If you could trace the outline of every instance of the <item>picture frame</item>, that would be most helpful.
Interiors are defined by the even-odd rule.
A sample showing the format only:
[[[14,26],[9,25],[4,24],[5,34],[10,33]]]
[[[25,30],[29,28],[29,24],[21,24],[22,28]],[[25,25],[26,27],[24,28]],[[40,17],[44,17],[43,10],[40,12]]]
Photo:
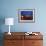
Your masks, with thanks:
[[[18,12],[18,22],[21,23],[34,23],[35,21],[35,9],[19,9]]]

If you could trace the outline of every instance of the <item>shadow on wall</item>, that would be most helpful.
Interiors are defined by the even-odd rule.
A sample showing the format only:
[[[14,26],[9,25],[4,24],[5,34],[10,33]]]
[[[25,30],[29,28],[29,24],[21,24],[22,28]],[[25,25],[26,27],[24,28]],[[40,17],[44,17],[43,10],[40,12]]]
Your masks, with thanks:
[[[0,16],[0,33],[2,33],[2,29],[1,31],[3,24],[4,26],[5,21],[5,17],[4,16]]]
[[[4,16],[0,16],[0,46],[3,46],[3,34],[5,33],[2,33],[2,27],[5,22],[5,17]]]

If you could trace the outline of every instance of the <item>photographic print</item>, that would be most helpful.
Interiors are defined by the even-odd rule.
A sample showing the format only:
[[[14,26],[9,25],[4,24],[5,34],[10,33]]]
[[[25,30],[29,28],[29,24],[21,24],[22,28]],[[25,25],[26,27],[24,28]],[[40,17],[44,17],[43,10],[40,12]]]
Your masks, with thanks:
[[[26,23],[31,22],[35,22],[35,9],[19,9],[18,12],[18,21],[21,22],[28,22]]]

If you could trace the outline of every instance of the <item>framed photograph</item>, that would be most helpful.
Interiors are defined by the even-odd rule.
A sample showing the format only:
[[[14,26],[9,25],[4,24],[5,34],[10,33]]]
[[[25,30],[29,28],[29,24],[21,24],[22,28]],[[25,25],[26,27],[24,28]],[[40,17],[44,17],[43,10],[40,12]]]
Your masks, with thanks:
[[[27,23],[34,23],[35,21],[35,9],[19,9],[18,12],[18,22]]]

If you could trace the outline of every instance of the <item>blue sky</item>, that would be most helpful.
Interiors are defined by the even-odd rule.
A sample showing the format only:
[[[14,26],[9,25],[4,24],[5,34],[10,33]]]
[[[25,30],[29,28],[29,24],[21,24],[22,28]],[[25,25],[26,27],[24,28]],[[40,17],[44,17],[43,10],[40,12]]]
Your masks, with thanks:
[[[21,11],[21,15],[26,16],[24,15],[28,16],[32,16],[33,15],[33,11]]]

